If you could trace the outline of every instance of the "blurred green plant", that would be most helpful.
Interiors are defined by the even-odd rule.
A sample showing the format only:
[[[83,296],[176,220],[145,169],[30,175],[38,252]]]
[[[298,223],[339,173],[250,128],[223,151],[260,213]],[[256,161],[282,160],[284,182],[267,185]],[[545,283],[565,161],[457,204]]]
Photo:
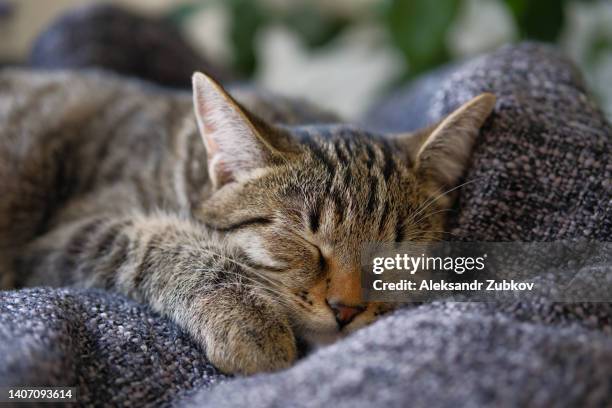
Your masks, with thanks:
[[[461,0],[440,0],[436,1],[424,0],[393,0],[387,1],[382,14],[391,35],[392,40],[403,55],[409,68],[410,77],[447,61],[450,57],[446,44],[446,36],[448,28],[456,16]]]
[[[521,38],[535,39],[552,42],[557,40],[564,24],[565,20],[564,11],[566,0],[505,0],[505,2],[512,13],[519,31]]]
[[[255,49],[255,39],[258,31],[267,21],[267,14],[258,6],[256,2],[249,0],[231,0],[227,2],[232,19],[230,30],[230,39],[235,50],[233,59],[236,70],[244,74],[250,74],[256,69],[257,59]]]
[[[462,4],[462,0],[441,0],[437,1],[423,0],[388,0],[383,15],[388,24],[389,30],[395,44],[404,56],[410,68],[407,76],[412,77],[430,69],[435,66],[448,61],[450,56],[446,43],[446,39],[450,25],[456,18]],[[529,39],[552,42],[557,40],[565,22],[564,9],[568,0],[504,0],[513,17],[521,39]]]
[[[288,27],[300,37],[304,44],[312,48],[323,46],[337,36],[352,21],[336,16],[322,13],[320,9],[308,3],[301,3],[297,6],[281,12],[271,9],[261,2],[252,0],[209,0],[180,6],[172,10],[168,16],[170,20],[179,25],[181,24],[195,12],[213,4],[222,4],[227,7],[231,17],[229,32],[230,40],[233,53],[233,70],[245,76],[250,76],[255,70],[257,66],[257,57],[255,47],[256,36],[260,29],[270,24],[280,24]]]
[[[226,6],[231,16],[230,39],[233,56],[233,70],[249,77],[255,70],[258,62],[255,47],[256,35],[264,26],[272,24],[283,24],[297,34],[306,45],[314,48],[323,46],[333,40],[348,26],[359,21],[322,12],[315,2],[302,1],[281,10],[270,8],[270,3],[256,0],[205,0],[185,6],[178,7],[170,13],[170,18],[178,23],[203,7],[214,3]],[[447,43],[448,30],[467,0],[381,0],[373,9],[369,18],[382,22],[389,32],[392,43],[404,57],[408,69],[403,79],[413,77],[441,64],[448,62],[451,56]],[[565,12],[570,1],[598,1],[594,0],[502,0],[513,17],[519,38],[552,42],[557,41],[566,21]],[[606,44],[598,44],[598,48],[606,47]]]

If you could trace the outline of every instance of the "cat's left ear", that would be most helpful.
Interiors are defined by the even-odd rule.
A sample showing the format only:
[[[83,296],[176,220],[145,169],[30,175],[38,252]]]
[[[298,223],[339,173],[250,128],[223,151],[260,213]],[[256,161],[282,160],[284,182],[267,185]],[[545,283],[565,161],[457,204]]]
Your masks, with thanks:
[[[399,145],[410,157],[415,172],[422,181],[430,182],[442,188],[451,188],[456,186],[460,180],[468,165],[474,143],[483,124],[493,110],[496,100],[495,94],[483,93],[464,104],[437,124],[409,135],[401,135],[396,139]]]
[[[195,113],[199,130],[207,151],[208,166],[209,176],[215,189],[219,188],[228,183],[237,180],[242,176],[256,169],[270,165],[274,159],[283,155],[275,146],[275,141],[279,139],[278,135],[272,135],[276,131],[245,110],[218,84],[206,75],[198,72],[193,75],[193,100]]]

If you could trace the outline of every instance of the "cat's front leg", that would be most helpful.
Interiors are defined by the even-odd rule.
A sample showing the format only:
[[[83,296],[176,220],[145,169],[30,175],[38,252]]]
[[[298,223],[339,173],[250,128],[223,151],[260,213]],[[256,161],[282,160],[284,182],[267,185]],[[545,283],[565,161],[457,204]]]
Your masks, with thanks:
[[[132,217],[93,217],[63,226],[32,243],[23,254],[20,262],[23,274],[32,274],[28,284],[40,284],[92,286],[115,290],[149,305],[155,310],[172,319],[202,345],[210,361],[224,372],[245,374],[282,369],[292,364],[297,355],[295,338],[280,299],[275,299],[273,292],[255,275],[251,276],[230,250],[209,237],[202,227],[189,221],[166,215],[142,216]]]
[[[196,297],[190,307],[183,309],[184,316],[176,316],[175,321],[182,321],[184,326],[204,345],[208,359],[222,371],[229,373],[252,374],[257,372],[278,370],[290,366],[296,358],[297,354],[295,338],[291,327],[285,316],[268,300],[239,287],[228,287],[214,291],[205,296]]]

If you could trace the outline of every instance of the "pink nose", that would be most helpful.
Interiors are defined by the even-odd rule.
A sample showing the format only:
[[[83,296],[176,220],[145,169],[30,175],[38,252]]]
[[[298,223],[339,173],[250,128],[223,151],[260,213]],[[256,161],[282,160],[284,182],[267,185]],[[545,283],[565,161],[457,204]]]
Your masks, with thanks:
[[[365,308],[361,306],[348,306],[338,302],[330,302],[329,305],[333,312],[340,329],[352,322],[356,316],[363,312]]]

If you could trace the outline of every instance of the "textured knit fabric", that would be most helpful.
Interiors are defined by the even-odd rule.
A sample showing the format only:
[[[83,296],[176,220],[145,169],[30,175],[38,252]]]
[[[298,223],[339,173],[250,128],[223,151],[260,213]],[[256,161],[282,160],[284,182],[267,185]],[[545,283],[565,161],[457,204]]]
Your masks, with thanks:
[[[194,388],[204,388],[225,378],[206,361],[204,353],[172,323],[156,315],[147,308],[114,294],[96,290],[40,289],[0,292],[0,386],[78,386],[78,402],[84,405],[107,404],[114,406],[155,406],[169,403],[183,393]]]
[[[220,377],[205,361],[204,353],[172,324],[125,298],[99,291],[35,289],[4,293],[0,299],[0,384],[58,384],[79,386],[81,402],[139,406],[166,404],[200,407],[370,407],[374,406],[397,407],[610,406],[612,402],[612,308],[609,303],[556,305],[543,301],[509,304],[481,304],[433,303],[403,309],[341,341],[312,353],[287,371],[244,378]],[[451,219],[452,232],[458,239],[544,241],[572,239],[610,240],[612,233],[611,183],[611,128],[586,92],[573,66],[547,47],[528,44],[507,48],[461,65],[437,79],[438,87],[426,87],[427,96],[412,95],[405,100],[430,100],[417,122],[408,120],[394,130],[413,129],[416,123],[433,122],[482,91],[494,91],[499,97],[495,112],[482,131],[466,181],[475,180],[461,189],[460,203]],[[389,128],[389,124],[369,121],[370,128]]]

